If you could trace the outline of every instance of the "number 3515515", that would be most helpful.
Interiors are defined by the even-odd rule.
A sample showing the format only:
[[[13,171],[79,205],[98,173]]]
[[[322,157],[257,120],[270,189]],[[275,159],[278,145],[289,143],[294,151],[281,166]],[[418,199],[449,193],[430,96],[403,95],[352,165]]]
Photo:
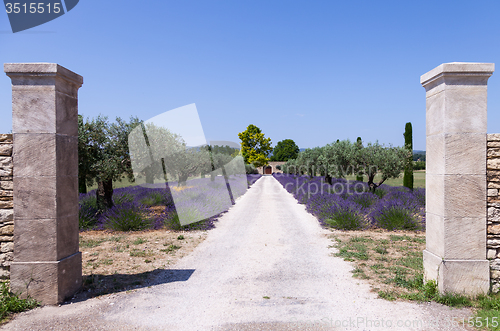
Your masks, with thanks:
[[[43,3],[28,3],[30,4],[25,3],[21,4],[22,3],[5,3],[7,15],[12,13],[16,14],[21,13],[41,14],[45,12],[46,13],[53,13],[58,14],[61,10],[60,3],[52,3],[47,4]]]

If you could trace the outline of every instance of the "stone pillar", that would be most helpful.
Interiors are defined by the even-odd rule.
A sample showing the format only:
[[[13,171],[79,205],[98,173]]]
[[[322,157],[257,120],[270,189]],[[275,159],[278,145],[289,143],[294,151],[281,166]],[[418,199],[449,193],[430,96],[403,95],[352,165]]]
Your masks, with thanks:
[[[79,249],[78,206],[78,119],[77,92],[83,81],[82,77],[57,64],[49,63],[14,63],[4,65],[4,71],[12,80],[14,192],[14,261],[11,265],[11,286],[14,292],[22,292],[24,296],[29,295],[45,304],[57,304],[72,296],[80,287],[82,282],[82,264]]]
[[[451,292],[472,295],[488,292],[490,287],[489,278],[489,264],[486,258],[486,158],[487,108],[487,81],[494,71],[494,64],[486,63],[445,63],[421,76],[421,83],[426,90],[426,248],[423,253],[425,280],[436,280],[440,293]]]

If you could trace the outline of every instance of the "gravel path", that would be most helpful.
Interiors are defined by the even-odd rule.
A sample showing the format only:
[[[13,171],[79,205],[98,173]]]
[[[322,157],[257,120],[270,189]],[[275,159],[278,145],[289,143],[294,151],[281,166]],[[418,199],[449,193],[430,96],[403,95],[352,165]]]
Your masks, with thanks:
[[[368,284],[352,277],[350,264],[332,256],[331,240],[327,238],[328,231],[320,227],[316,219],[303,208],[273,177],[264,176],[222,217],[203,243],[159,278],[156,285],[129,293],[120,293],[56,307],[44,307],[20,314],[1,330],[236,330],[458,330],[462,328],[444,326],[452,318],[468,318],[472,313],[466,309],[452,309],[437,304],[398,302],[391,302],[380,299],[370,289]],[[426,323],[424,327],[410,327],[417,321]]]

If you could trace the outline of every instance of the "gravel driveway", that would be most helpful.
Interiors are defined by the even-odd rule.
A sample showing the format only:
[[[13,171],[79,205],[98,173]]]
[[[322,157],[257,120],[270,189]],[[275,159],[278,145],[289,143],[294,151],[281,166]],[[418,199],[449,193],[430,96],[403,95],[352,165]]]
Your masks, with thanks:
[[[444,325],[453,317],[461,319],[472,315],[469,309],[452,309],[436,304],[423,303],[393,302],[378,299],[376,294],[371,292],[368,284],[352,277],[350,264],[332,256],[331,240],[327,238],[329,231],[321,228],[315,218],[310,214],[271,176],[264,176],[255,183],[220,220],[202,243],[191,254],[163,273],[154,286],[129,293],[119,293],[56,307],[48,306],[20,314],[1,330],[270,330],[455,330],[461,328]],[[413,327],[419,323],[425,323],[423,327]]]

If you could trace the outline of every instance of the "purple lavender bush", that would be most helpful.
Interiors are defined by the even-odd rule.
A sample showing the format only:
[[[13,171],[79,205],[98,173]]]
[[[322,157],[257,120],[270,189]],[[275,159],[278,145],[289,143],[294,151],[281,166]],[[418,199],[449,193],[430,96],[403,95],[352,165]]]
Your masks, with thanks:
[[[421,209],[413,202],[406,200],[407,196],[402,199],[396,199],[383,201],[377,205],[371,214],[372,219],[375,226],[389,230],[418,230],[422,229],[421,219],[423,215]]]
[[[127,201],[117,205],[107,210],[101,215],[100,220],[99,228],[117,231],[138,231],[151,228],[152,220],[145,216],[147,213],[146,207],[141,204]]]

